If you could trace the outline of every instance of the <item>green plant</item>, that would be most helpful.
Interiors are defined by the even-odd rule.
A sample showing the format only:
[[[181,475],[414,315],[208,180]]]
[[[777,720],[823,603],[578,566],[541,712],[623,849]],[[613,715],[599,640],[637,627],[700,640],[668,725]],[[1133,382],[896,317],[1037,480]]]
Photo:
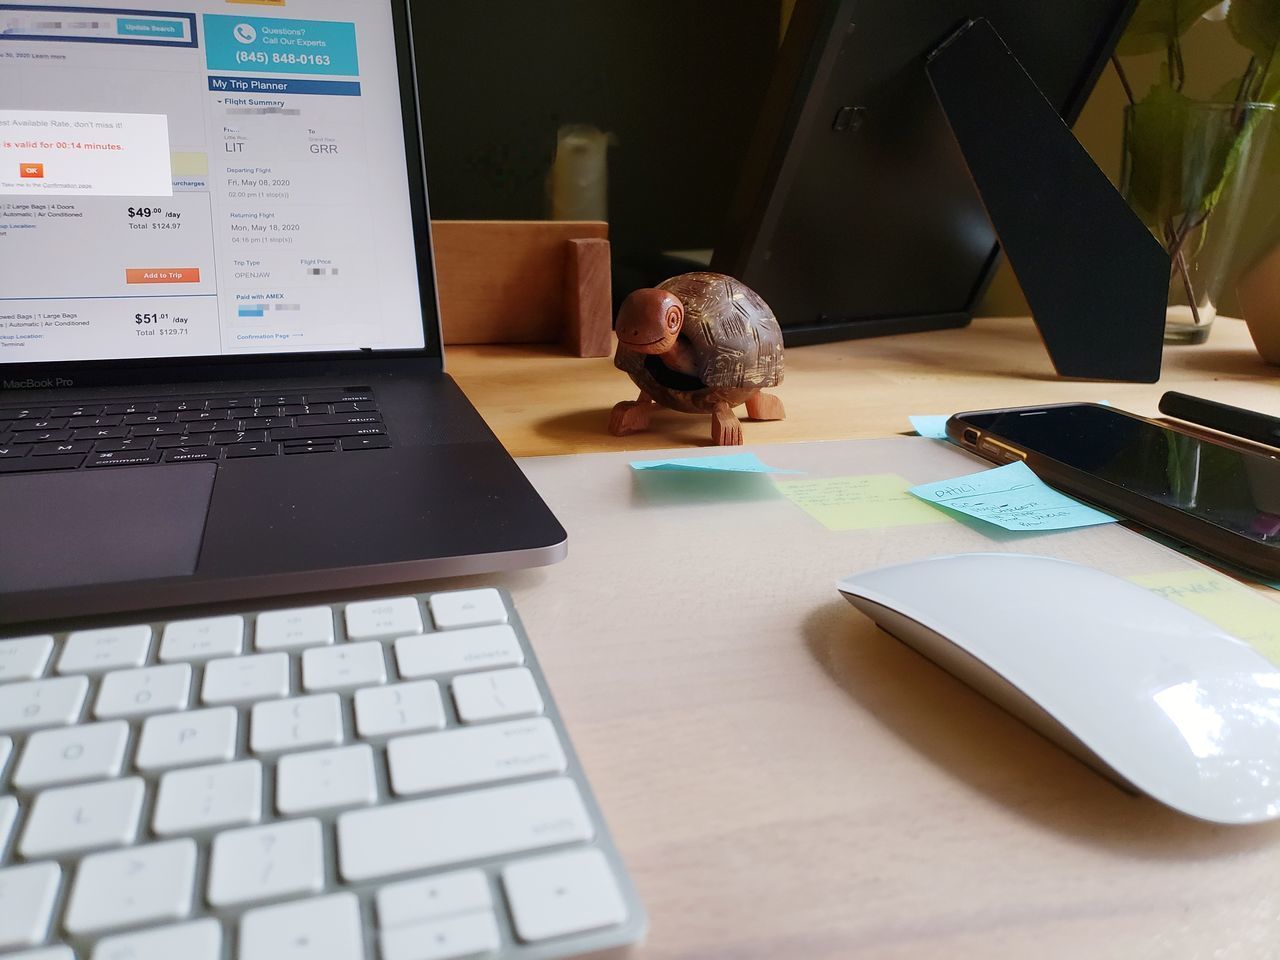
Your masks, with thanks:
[[[1197,324],[1200,320],[1187,262],[1189,243],[1204,243],[1205,226],[1257,132],[1260,114],[1246,106],[1255,103],[1275,104],[1280,98],[1280,0],[1140,0],[1112,60],[1131,105],[1126,141],[1128,197],[1135,210],[1164,243],[1183,282]],[[1183,91],[1188,77],[1181,41],[1192,25],[1205,16],[1224,21],[1234,38],[1250,55],[1244,74],[1226,84],[1212,99],[1230,106],[1217,114],[1196,108],[1196,102]],[[1143,98],[1137,98],[1123,66],[1122,56],[1164,52],[1160,79]],[[1215,123],[1214,129],[1194,129],[1195,124]]]

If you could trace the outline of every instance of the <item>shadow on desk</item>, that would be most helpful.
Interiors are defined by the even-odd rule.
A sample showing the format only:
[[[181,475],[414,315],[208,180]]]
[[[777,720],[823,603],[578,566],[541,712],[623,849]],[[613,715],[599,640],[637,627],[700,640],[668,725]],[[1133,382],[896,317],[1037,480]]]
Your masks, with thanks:
[[[956,679],[863,618],[851,619],[848,604],[836,601],[815,610],[802,625],[806,647],[834,683],[897,738],[937,768],[1022,819],[1104,850],[1152,860],[1208,859],[1255,849],[1280,839],[1280,823],[1239,827],[1220,826],[1183,816],[1146,797],[1129,795]]]

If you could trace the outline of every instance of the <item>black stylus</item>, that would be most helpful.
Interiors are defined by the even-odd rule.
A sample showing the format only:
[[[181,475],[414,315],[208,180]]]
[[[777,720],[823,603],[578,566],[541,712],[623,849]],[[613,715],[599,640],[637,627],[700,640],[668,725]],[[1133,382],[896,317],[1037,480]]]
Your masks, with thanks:
[[[1172,391],[1164,394],[1159,403],[1159,409],[1162,413],[1225,433],[1280,449],[1280,419],[1253,411]]]

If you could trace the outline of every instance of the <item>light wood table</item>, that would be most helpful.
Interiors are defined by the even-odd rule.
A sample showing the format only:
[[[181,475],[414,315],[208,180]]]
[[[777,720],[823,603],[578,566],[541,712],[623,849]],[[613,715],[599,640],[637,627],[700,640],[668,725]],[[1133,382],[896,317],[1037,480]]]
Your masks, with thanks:
[[[876,437],[909,431],[908,414],[943,414],[996,407],[1104,399],[1139,414],[1155,417],[1160,394],[1172,389],[1280,415],[1280,369],[1261,361],[1242,321],[1219,318],[1206,345],[1166,348],[1163,379],[1156,385],[1058,380],[1032,323],[1024,318],[979,319],[968,328],[789,349],[786,381],[776,391],[788,408],[786,422],[744,424],[744,439],[747,444]],[[566,356],[558,346],[449,347],[445,365],[513,455],[522,456],[660,448],[710,443],[710,419],[659,410],[649,432],[618,439],[607,434],[608,413],[616,401],[635,398],[636,389],[610,358],[588,359]]]
[[[757,515],[755,525],[709,520],[697,504],[650,510],[601,472],[625,476],[625,457],[537,458],[525,465],[570,530],[570,557],[562,564],[434,586],[498,582],[512,591],[613,832],[650,912],[651,931],[640,958],[769,960],[1023,960],[1269,960],[1280,956],[1280,824],[1229,829],[1201,823],[1120,791],[937,668],[878,631],[834,595],[834,576],[855,561],[835,539],[821,552],[787,545],[777,505]],[[1280,414],[1277,370],[1260,362],[1242,325],[1220,320],[1208,345],[1167,351],[1166,376],[1157,386],[1056,380],[1032,327],[1024,320],[980,320],[969,329],[795,349],[788,355],[787,422],[746,424],[747,444],[881,436],[908,431],[907,414],[1100,398],[1151,415],[1162,390],[1174,388]],[[451,348],[448,367],[512,452],[524,456],[707,444],[707,419],[663,413],[650,433],[619,439],[604,431],[610,406],[634,391],[610,361],[561,357],[554,348]],[[1110,528],[1054,542],[1083,561],[1107,566],[1107,553],[1092,545],[1123,533]],[[886,530],[864,535],[878,564],[909,556],[912,535]],[[881,455],[863,452],[862,469],[882,472]],[[956,448],[944,448],[958,472],[971,461]]]

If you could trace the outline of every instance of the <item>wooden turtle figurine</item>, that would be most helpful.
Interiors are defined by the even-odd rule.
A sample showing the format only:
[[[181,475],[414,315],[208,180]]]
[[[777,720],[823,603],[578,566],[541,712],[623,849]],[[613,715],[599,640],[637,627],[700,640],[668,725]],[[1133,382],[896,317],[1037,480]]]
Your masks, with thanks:
[[[648,428],[654,402],[686,413],[711,413],[713,442],[718,445],[741,445],[742,427],[732,410],[744,402],[749,420],[780,420],[786,417],[781,399],[761,391],[782,383],[784,372],[783,336],[775,317],[765,301],[743,283],[719,273],[696,272],[675,276],[656,287],[636,290],[623,302],[615,325],[618,342],[614,365],[627,373],[641,390],[638,400],[618,403],[612,411],[609,429],[617,437]]]

